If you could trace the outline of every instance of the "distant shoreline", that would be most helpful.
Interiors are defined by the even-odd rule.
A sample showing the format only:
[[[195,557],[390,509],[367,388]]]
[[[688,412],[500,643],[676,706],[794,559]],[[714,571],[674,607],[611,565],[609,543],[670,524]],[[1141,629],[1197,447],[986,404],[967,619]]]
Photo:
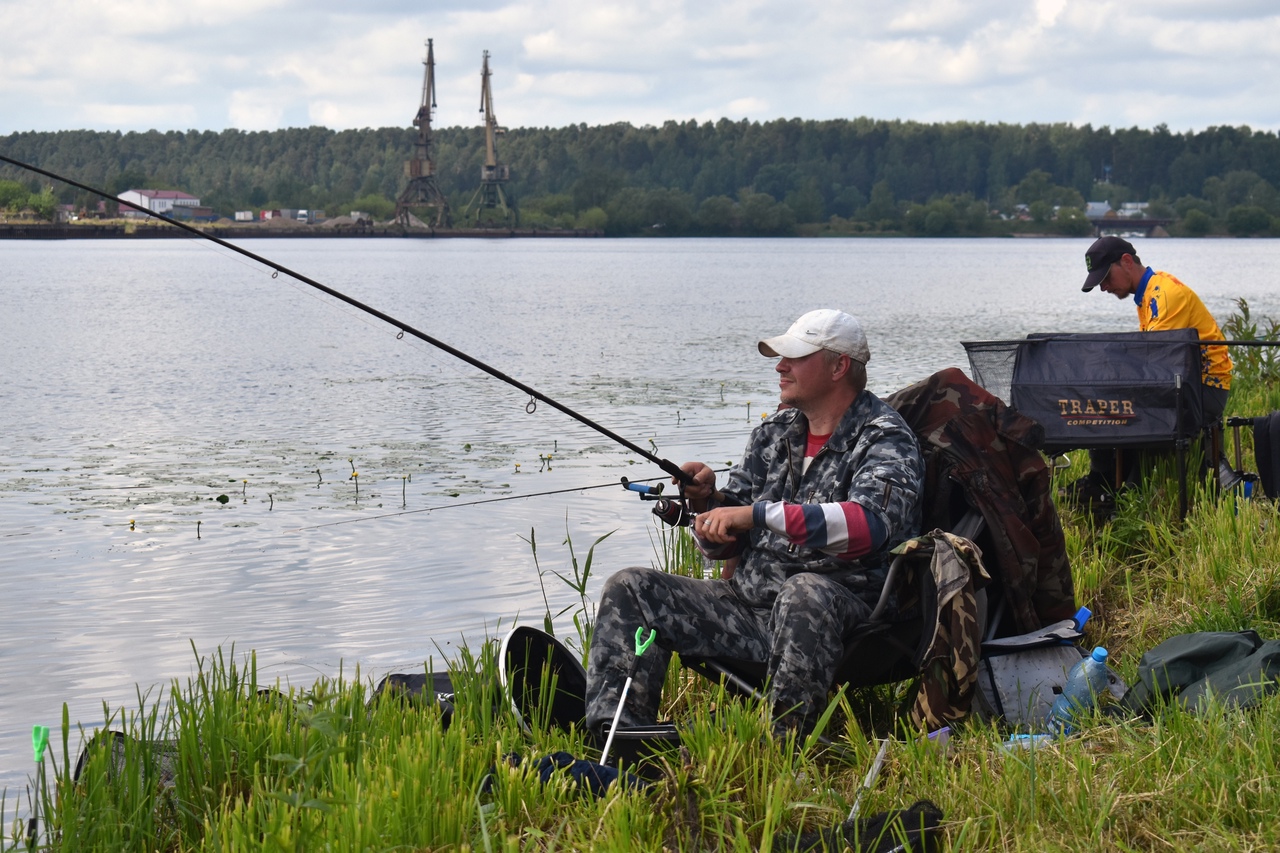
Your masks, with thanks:
[[[278,227],[257,225],[205,227],[194,225],[203,233],[225,239],[292,238],[388,238],[415,239],[480,238],[493,239],[522,237],[531,238],[588,238],[605,236],[603,231],[590,229],[548,230],[517,228],[441,229],[405,229],[381,226],[337,228],[309,225]],[[192,238],[191,233],[168,225],[118,224],[0,223],[0,239],[51,240],[108,239],[147,239]]]
[[[426,228],[405,229],[389,225],[327,227],[323,225],[192,225],[202,233],[228,240],[269,238],[296,239],[334,238],[420,239],[602,238],[606,236],[601,229],[461,228],[440,229]],[[0,222],[0,240],[163,239],[194,236],[189,232],[170,225],[111,222],[78,224],[25,222]],[[878,239],[927,237],[902,231],[838,232],[798,227],[792,237],[829,239],[848,238]],[[1049,238],[1086,240],[1093,235],[1067,235],[1059,233],[1004,230],[992,233],[939,235],[959,239]],[[735,235],[716,235],[750,240],[757,236],[784,236],[780,235],[759,235],[739,237]],[[1208,234],[1199,239],[1223,238],[1228,235]],[[622,239],[645,239],[644,234]],[[1169,237],[1162,233],[1151,237]]]

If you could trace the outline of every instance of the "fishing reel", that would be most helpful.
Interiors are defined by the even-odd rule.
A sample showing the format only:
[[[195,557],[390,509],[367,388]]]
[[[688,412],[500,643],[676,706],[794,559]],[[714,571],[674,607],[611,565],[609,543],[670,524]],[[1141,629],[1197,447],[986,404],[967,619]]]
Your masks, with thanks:
[[[630,482],[627,477],[621,477],[621,484],[626,489],[638,493],[640,500],[655,502],[651,512],[664,523],[672,527],[688,526],[692,523],[693,513],[683,496],[675,499],[663,496],[664,484],[648,485]]]

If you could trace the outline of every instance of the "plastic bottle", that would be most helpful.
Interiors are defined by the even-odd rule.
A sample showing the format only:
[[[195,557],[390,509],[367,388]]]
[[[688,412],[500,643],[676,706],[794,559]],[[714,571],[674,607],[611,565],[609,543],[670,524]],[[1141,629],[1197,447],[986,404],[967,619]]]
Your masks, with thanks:
[[[1096,646],[1091,654],[1071,668],[1061,694],[1057,696],[1046,718],[1047,727],[1050,732],[1067,733],[1071,731],[1073,718],[1081,712],[1091,708],[1096,704],[1097,698],[1108,685],[1109,675],[1106,663],[1108,655],[1106,648]]]

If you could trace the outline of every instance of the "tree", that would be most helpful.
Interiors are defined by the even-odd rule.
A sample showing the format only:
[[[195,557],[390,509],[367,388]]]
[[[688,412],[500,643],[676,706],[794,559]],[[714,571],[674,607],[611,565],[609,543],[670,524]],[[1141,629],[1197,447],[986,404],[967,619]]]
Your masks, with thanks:
[[[1196,196],[1188,195],[1184,195],[1176,200],[1173,205],[1174,209],[1179,217],[1185,217],[1190,210],[1198,210],[1211,217],[1214,213],[1214,206],[1210,201]]]
[[[795,214],[787,205],[777,202],[771,195],[744,190],[740,196],[740,206],[742,227],[749,235],[778,235],[790,233],[795,226]]]
[[[1028,173],[1014,189],[1012,201],[1028,204],[1034,219],[1041,224],[1049,219],[1054,207],[1066,206],[1084,208],[1084,200],[1079,191],[1071,187],[1060,186],[1054,183],[1050,174],[1040,169],[1035,169]]]
[[[1217,213],[1224,216],[1232,207],[1251,206],[1261,207],[1269,213],[1280,211],[1272,209],[1277,207],[1277,195],[1273,186],[1255,172],[1247,170],[1228,171],[1223,177],[1213,176],[1205,180],[1203,195],[1214,203]]]
[[[610,235],[620,236],[638,234],[653,222],[649,220],[645,208],[645,192],[635,187],[625,187],[612,196],[605,207],[607,218],[607,230]]]
[[[575,227],[581,229],[604,231],[608,223],[608,218],[606,213],[601,207],[592,207],[578,215],[575,223]]]
[[[1189,236],[1203,237],[1211,231],[1213,222],[1209,214],[1198,208],[1190,208],[1181,219],[1181,231]]]
[[[136,166],[132,166],[116,175],[109,188],[112,194],[117,196],[121,193],[131,189],[148,188],[147,175]]]
[[[1016,191],[1017,202],[1031,204],[1037,201],[1052,201],[1055,188],[1050,174],[1040,169],[1034,169],[1028,173],[1017,186]]]
[[[696,220],[699,229],[705,234],[717,236],[723,236],[731,234],[734,230],[736,205],[733,199],[723,195],[718,195],[704,199],[697,209]]]
[[[678,190],[664,189],[646,191],[643,201],[645,219],[649,221],[650,227],[674,234],[682,234],[687,232],[693,220],[693,200],[690,194]]]
[[[1100,197],[1108,202],[1111,208],[1118,211],[1125,202],[1138,199],[1137,194],[1128,187],[1114,183],[1100,183],[1095,185],[1091,198]]]
[[[930,236],[944,236],[956,234],[959,219],[955,206],[943,199],[929,203],[924,225],[926,234]]]
[[[1229,210],[1226,219],[1227,229],[1233,236],[1250,236],[1268,230],[1271,224],[1271,217],[1261,206],[1237,205]]]
[[[27,204],[35,213],[38,218],[47,221],[54,221],[57,211],[57,200],[52,187],[47,187],[37,194],[33,194],[28,197]]]
[[[936,199],[925,205],[911,205],[903,217],[903,223],[909,233],[927,236],[949,236],[958,233],[960,219],[959,214],[954,204],[944,199]]]
[[[25,186],[16,181],[6,180],[0,180],[0,208],[5,208],[13,210],[19,210],[27,206],[27,201],[29,194]]]
[[[1084,211],[1073,207],[1063,207],[1058,210],[1055,222],[1056,231],[1067,236],[1083,237],[1089,235],[1094,227],[1086,216]]]
[[[355,199],[351,204],[352,209],[370,214],[376,220],[388,220],[395,214],[395,203],[384,196],[375,193],[371,193]]]
[[[970,199],[963,207],[963,228],[968,232],[975,235],[981,235],[987,230],[990,213],[988,206],[985,202]]]
[[[866,204],[867,200],[863,193],[855,186],[843,186],[836,182],[832,187],[832,197],[828,208],[832,214],[847,218],[854,216],[856,212]]]
[[[826,218],[824,200],[815,180],[809,178],[801,188],[787,193],[784,200],[785,204],[793,210],[797,222],[806,223],[820,222]]]
[[[603,207],[623,186],[624,182],[621,173],[601,168],[590,168],[573,183],[571,193],[575,210],[584,210],[594,207]]]
[[[770,194],[776,201],[782,201],[788,193],[794,190],[800,183],[797,167],[793,164],[775,164],[771,163],[760,168],[753,181],[753,188],[757,192]]]
[[[532,211],[539,211],[552,218],[574,211],[574,203],[572,197],[567,194],[549,194],[530,200],[523,205],[522,214],[526,215]]]
[[[867,204],[860,213],[861,218],[873,222],[887,222],[895,225],[901,216],[889,184],[887,180],[881,180],[872,187],[870,199]]]

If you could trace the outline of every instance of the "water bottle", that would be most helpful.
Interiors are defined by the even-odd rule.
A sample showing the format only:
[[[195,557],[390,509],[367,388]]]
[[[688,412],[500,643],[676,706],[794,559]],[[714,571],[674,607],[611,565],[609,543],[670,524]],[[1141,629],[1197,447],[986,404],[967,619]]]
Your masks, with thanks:
[[[1098,696],[1108,686],[1109,676],[1106,664],[1108,653],[1104,647],[1095,647],[1091,654],[1072,667],[1060,695],[1056,697],[1046,719],[1047,727],[1050,732],[1067,734],[1072,730],[1071,724],[1075,715],[1094,706]]]

